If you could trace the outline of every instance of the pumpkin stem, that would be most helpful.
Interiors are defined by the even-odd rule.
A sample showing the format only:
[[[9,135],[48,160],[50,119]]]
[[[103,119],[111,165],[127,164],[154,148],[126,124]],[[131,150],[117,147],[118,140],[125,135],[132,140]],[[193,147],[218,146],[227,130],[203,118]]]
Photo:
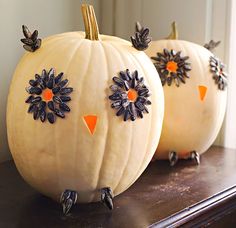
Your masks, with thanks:
[[[99,31],[97,22],[93,6],[92,5],[82,4],[81,8],[82,12],[85,29],[85,38],[91,40],[99,40]]]
[[[171,27],[171,32],[168,37],[165,38],[167,39],[174,39],[174,40],[178,39],[178,34],[176,22],[174,22],[176,21],[172,22]]]

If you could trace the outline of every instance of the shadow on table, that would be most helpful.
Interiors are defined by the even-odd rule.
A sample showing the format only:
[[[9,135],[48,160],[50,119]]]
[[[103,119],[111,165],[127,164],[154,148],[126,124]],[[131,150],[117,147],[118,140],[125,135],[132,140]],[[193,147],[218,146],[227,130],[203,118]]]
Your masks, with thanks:
[[[140,206],[130,198],[123,199],[119,199],[118,203],[114,200],[115,207],[113,211],[110,211],[101,203],[78,204],[74,206],[70,213],[66,216],[63,215],[61,205],[44,196],[36,194],[28,204],[22,205],[19,221],[17,227],[21,228],[32,227],[34,228],[39,227],[47,228],[60,227],[116,227],[148,227],[148,222],[144,220],[144,217],[137,215],[144,214]],[[127,208],[127,204],[130,205]]]

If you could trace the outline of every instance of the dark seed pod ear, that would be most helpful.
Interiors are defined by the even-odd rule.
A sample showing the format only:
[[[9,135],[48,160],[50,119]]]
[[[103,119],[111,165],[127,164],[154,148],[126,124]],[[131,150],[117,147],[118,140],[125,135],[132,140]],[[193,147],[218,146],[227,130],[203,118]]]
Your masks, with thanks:
[[[210,40],[208,43],[204,44],[204,47],[210,51],[212,51],[217,47],[220,45],[221,41],[217,41],[215,42],[214,40]]]
[[[149,37],[149,29],[141,26],[142,25],[138,22],[136,22],[136,31],[134,35],[130,37],[133,47],[137,49],[138,50],[143,50],[147,49],[149,44],[151,41],[151,37]]]
[[[40,48],[42,41],[41,39],[38,39],[38,32],[36,29],[32,34],[26,25],[23,25],[22,27],[23,33],[25,37],[26,38],[21,39],[21,42],[24,44],[23,47],[26,51],[33,52]]]

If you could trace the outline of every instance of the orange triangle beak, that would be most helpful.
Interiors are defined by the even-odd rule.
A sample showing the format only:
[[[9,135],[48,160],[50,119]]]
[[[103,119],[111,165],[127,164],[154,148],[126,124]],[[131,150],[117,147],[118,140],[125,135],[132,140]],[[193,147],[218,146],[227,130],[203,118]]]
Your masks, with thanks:
[[[204,100],[206,95],[207,89],[207,87],[205,86],[200,85],[199,87],[198,85],[200,100],[203,101]]]
[[[97,122],[97,116],[95,115],[87,115],[89,116],[84,116],[83,118],[86,125],[89,131],[92,135],[94,134]]]

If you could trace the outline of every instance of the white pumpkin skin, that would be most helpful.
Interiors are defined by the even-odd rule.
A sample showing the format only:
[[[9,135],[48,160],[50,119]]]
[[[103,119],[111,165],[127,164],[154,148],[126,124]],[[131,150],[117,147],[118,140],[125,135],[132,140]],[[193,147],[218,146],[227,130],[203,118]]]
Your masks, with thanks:
[[[111,187],[115,196],[126,190],[142,173],[154,155],[159,139],[161,131],[164,111],[164,99],[162,86],[155,68],[144,52],[138,51],[131,46],[130,42],[111,36],[100,35],[100,41],[92,41],[85,38],[84,32],[73,32],[52,36],[43,40],[42,45],[35,53],[26,52],[17,66],[11,85],[8,99],[7,118],[8,137],[10,149],[19,172],[28,183],[42,193],[58,201],[61,194],[65,189],[78,191],[78,202],[88,202],[100,200],[100,189],[104,187]],[[29,80],[33,78],[36,73],[40,74],[44,68],[48,71],[51,67],[55,68],[57,74],[61,72],[65,73],[64,79],[68,78],[69,84],[74,90],[71,94],[72,100],[68,103],[71,109],[64,119],[57,118],[56,123],[50,124],[47,120],[44,124],[40,120],[34,121],[32,115],[27,113],[28,105],[24,102],[29,95],[25,90]],[[145,83],[152,94],[150,98],[152,105],[148,106],[150,114],[144,114],[144,118],[123,122],[123,116],[116,117],[116,111],[110,107],[111,103],[107,96],[112,94],[109,88],[113,84],[112,77],[118,76],[119,72],[127,69],[131,71],[138,70],[140,76],[144,77]],[[95,132],[91,136],[82,117],[87,115],[97,115],[98,119]]]
[[[171,86],[163,85],[165,101],[165,112],[162,132],[158,147],[155,156],[158,159],[168,159],[169,151],[176,151],[179,158],[185,158],[189,157],[189,153],[194,150],[201,154],[205,152],[212,144],[217,136],[223,121],[226,107],[227,90],[222,91],[218,89],[218,85],[216,84],[209,66],[209,58],[214,55],[205,48],[199,45],[190,42],[179,40],[162,40],[158,41],[153,41],[150,46],[145,52],[150,57],[156,56],[157,52],[163,53],[163,49],[165,48],[169,50],[181,51],[182,56],[189,56],[188,62],[191,64],[192,69],[189,73],[191,78],[186,78],[186,84],[180,83],[179,88],[172,82]],[[207,91],[204,100],[200,100],[198,86],[207,86]]]

